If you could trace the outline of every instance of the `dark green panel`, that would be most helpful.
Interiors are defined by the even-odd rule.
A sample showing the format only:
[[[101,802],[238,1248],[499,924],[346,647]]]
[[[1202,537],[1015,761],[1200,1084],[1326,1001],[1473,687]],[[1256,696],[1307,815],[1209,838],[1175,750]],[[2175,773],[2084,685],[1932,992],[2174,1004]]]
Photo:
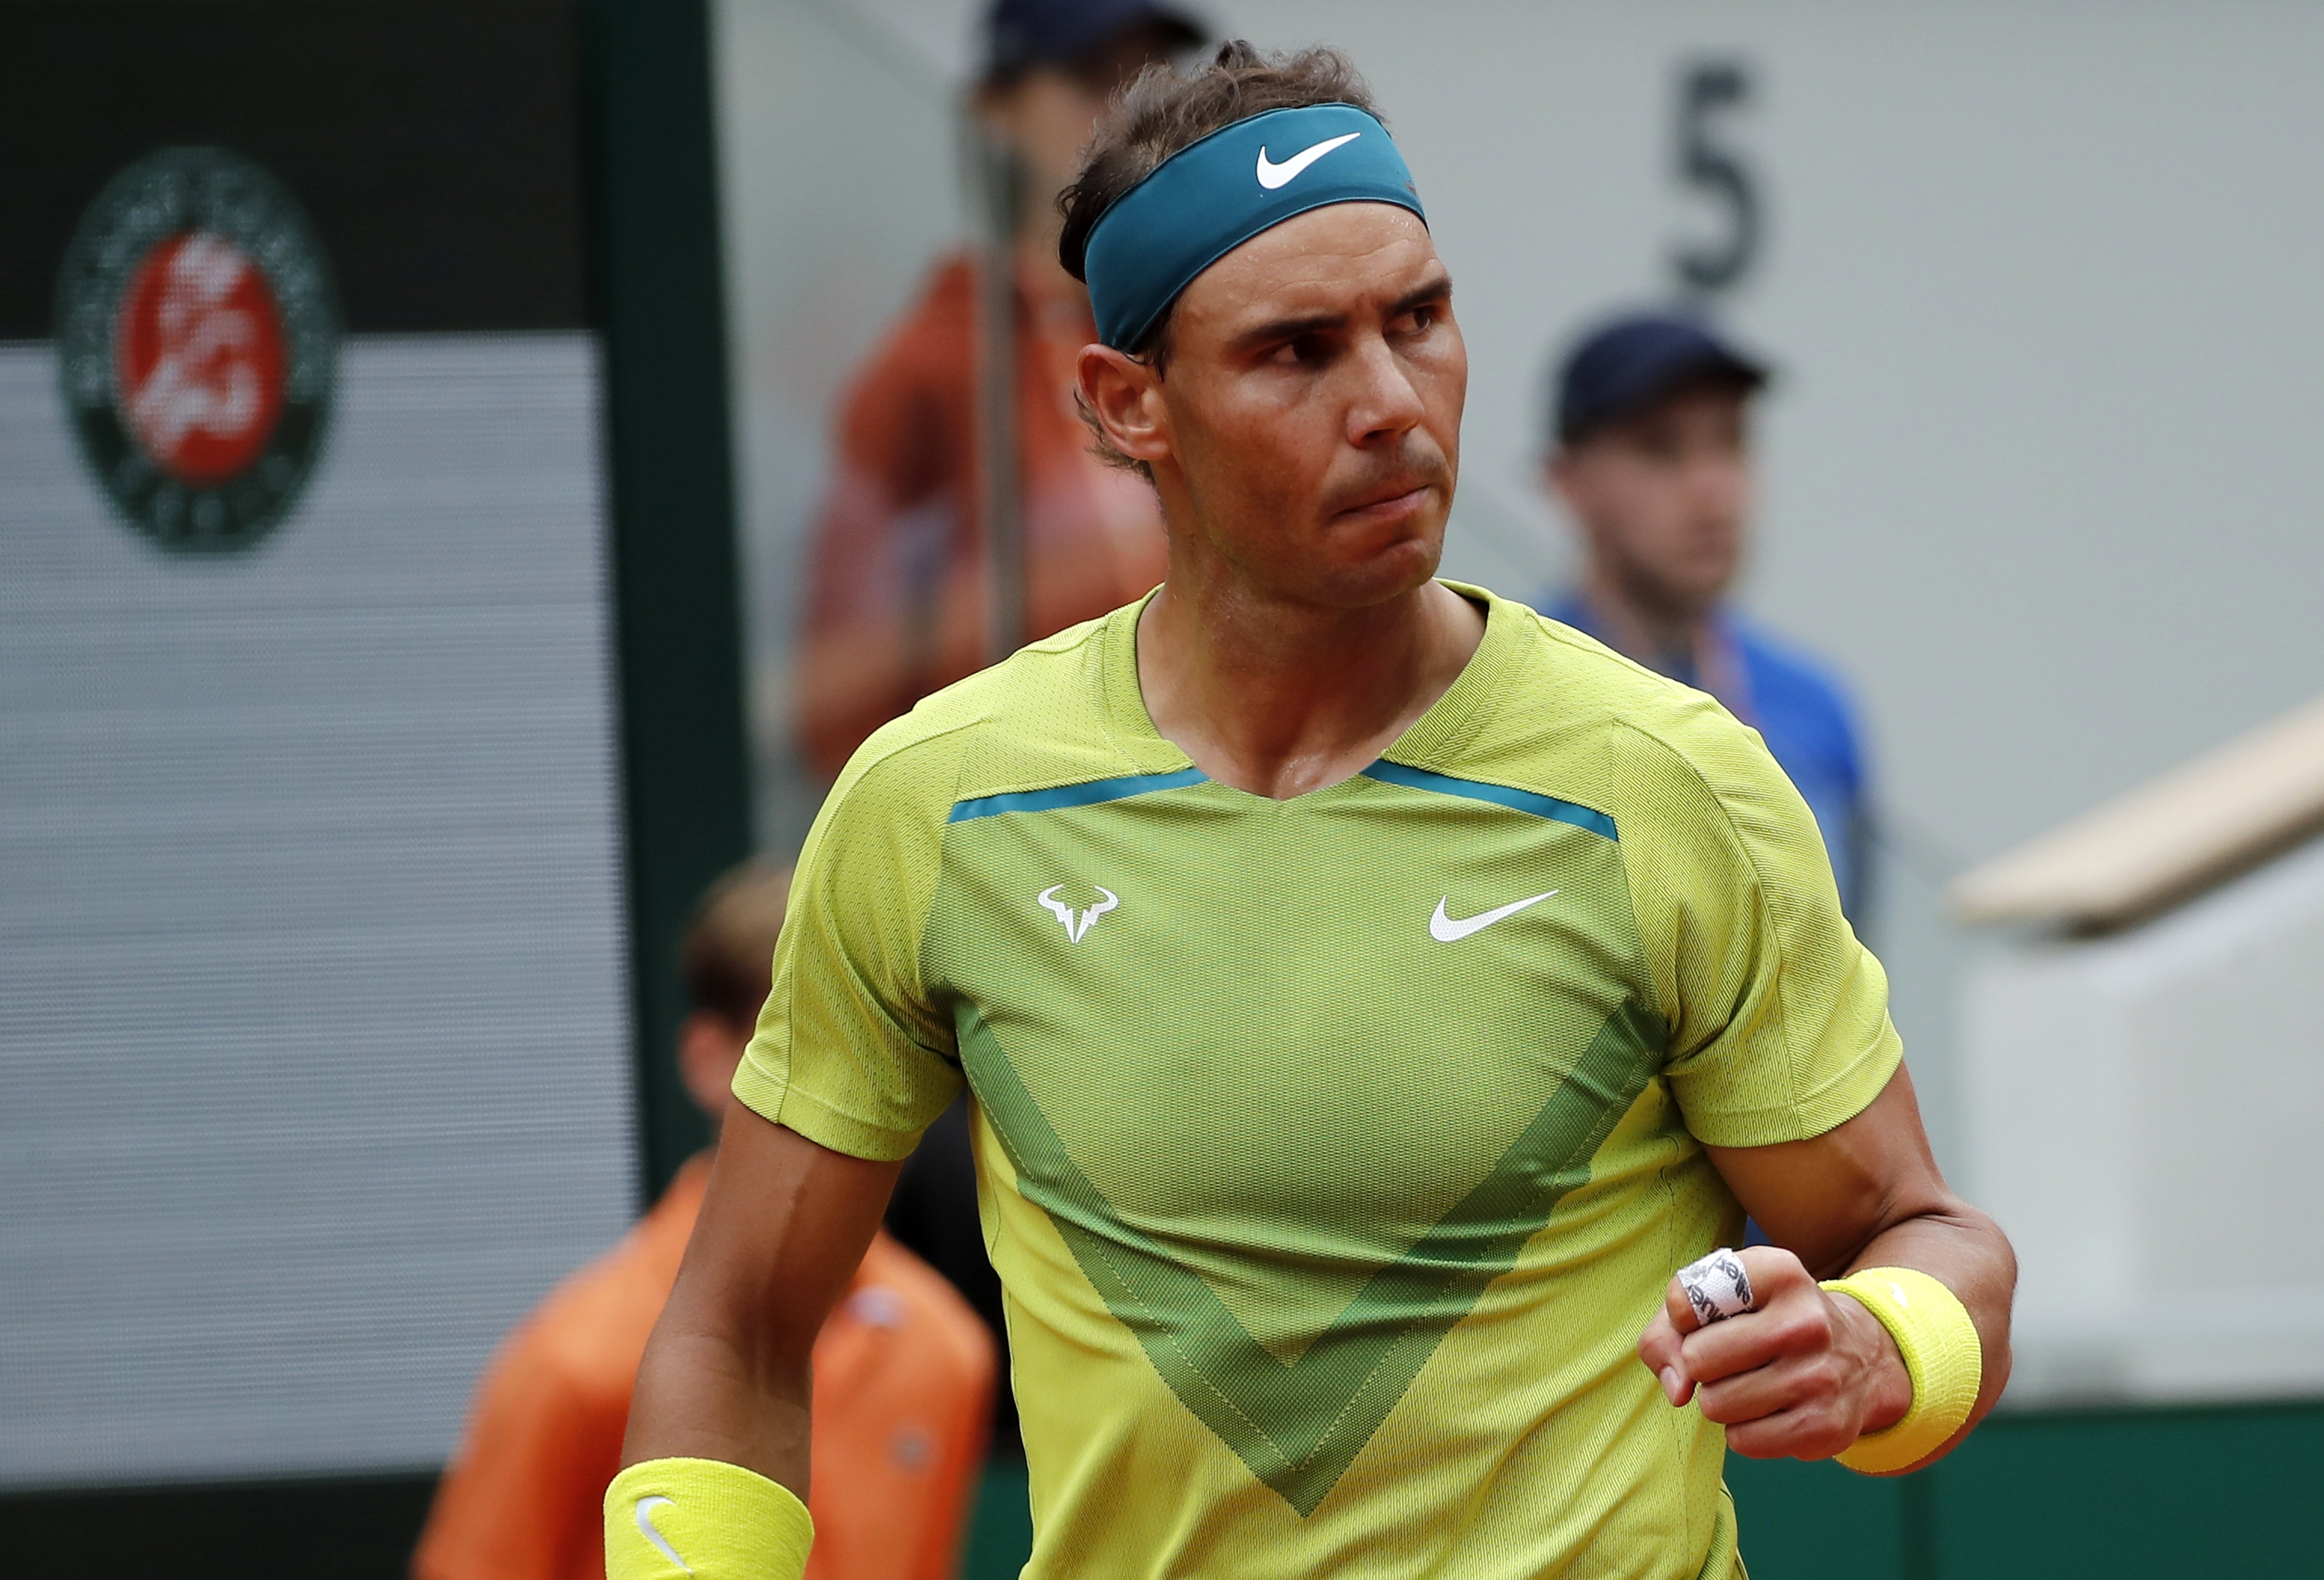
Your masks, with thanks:
[[[1741,1552],[1753,1580],[1921,1580],[1905,1567],[1900,1482],[1858,1476],[1833,1464],[1748,1460],[1729,1453],[1725,1476],[1737,1504]]]
[[[1990,1422],[1935,1471],[1939,1574],[1950,1580],[1989,1580],[2001,1576],[2103,1576],[2115,1580],[2204,1575],[2324,1575],[2312,1524],[2324,1493],[2324,1405],[2312,1404],[2006,1418]]]
[[[646,1189],[650,1198],[708,1136],[706,1124],[687,1098],[674,1070],[674,1035],[685,1011],[676,948],[687,917],[707,883],[751,851],[751,827],[708,27],[705,0],[588,0],[595,290],[605,338],[632,929]]]
[[[1932,1469],[1901,1480],[1858,1478],[1834,1465],[1728,1460],[1728,1479],[1738,1502],[1744,1555],[1755,1580],[2052,1580],[2058,1576],[2102,1575],[2113,1580],[2199,1575],[2324,1575],[2305,1525],[2324,1479],[2324,1403],[2006,1416],[1988,1420],[1962,1449]]]
[[[980,1482],[976,1504],[960,1571],[961,1580],[1015,1580],[1029,1558],[1032,1542],[1028,1471],[1022,1461],[1001,1461],[988,1465]]]
[[[5,1573],[26,1576],[98,1576],[111,1580],[402,1580],[437,1480],[432,1473],[356,1478],[0,1495],[0,1549],[6,1553]]]

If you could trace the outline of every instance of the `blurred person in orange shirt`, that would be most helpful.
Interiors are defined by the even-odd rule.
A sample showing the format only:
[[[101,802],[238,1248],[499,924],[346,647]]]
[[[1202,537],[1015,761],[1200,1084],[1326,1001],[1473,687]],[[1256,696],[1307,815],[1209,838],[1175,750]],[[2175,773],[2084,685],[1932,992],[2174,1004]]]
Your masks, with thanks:
[[[990,663],[985,535],[978,506],[978,265],[965,251],[940,259],[922,295],[862,369],[840,405],[835,476],[815,531],[798,691],[798,735],[810,767],[828,780],[871,732],[925,695]],[[997,0],[988,16],[988,63],[971,103],[982,129],[1014,157],[1020,197],[1013,246],[1017,465],[1025,568],[1023,640],[1035,640],[1129,602],[1160,582],[1166,556],[1158,508],[1143,482],[1097,463],[1074,405],[1076,356],[1096,335],[1085,289],[1058,263],[1056,203],[1107,96],[1144,67],[1203,42],[1203,30],[1183,14],[1147,0]]]
[[[638,1364],[674,1281],[706,1189],[708,1152],[688,1161],[652,1210],[607,1254],[566,1281],[509,1336],[480,1382],[463,1445],[441,1484],[413,1561],[414,1580],[603,1580],[603,1495],[617,1469]],[[945,1580],[954,1575],[988,1431],[994,1371],[993,1346],[982,1321],[943,1279],[886,1235],[878,1236],[816,1344],[812,1513],[818,1533],[807,1580]],[[678,1060],[687,1091],[715,1123],[726,1108],[729,1086],[764,999],[790,879],[788,869],[754,861],[730,872],[710,889],[684,943],[683,960],[692,1011],[680,1031]]]

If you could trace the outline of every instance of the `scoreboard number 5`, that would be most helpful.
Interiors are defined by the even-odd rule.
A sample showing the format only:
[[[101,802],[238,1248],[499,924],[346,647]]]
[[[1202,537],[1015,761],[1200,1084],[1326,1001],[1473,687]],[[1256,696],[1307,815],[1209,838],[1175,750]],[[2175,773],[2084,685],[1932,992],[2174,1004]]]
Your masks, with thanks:
[[[1748,64],[1734,59],[1702,59],[1683,65],[1677,76],[1674,104],[1674,175],[1683,188],[1700,196],[1720,218],[1717,234],[1674,246],[1668,258],[1678,288],[1686,294],[1707,299],[1732,290],[1748,279],[1762,250],[1763,208],[1759,185],[1749,165],[1721,136],[1730,114],[1751,102],[1755,84]]]

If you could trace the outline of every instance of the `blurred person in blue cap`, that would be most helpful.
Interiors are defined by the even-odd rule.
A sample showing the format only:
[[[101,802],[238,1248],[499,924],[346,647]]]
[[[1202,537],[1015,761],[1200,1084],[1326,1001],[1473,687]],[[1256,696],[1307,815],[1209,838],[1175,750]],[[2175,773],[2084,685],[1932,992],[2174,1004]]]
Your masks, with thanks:
[[[1868,873],[1866,769],[1853,708],[1843,684],[1821,664],[1741,617],[1727,600],[1747,547],[1755,481],[1749,432],[1750,405],[1769,381],[1769,368],[1696,318],[1674,314],[1643,313],[1611,319],[1583,334],[1555,371],[1546,481],[1574,522],[1583,553],[1577,584],[1542,602],[1541,611],[1664,675],[1712,694],[1738,719],[1757,730],[1812,811],[1829,851],[1847,914],[1862,925]]]
[[[858,372],[838,405],[834,478],[815,530],[796,704],[799,740],[810,768],[827,780],[871,732],[925,695],[988,664],[986,538],[978,504],[978,263],[964,249],[939,259],[922,293]],[[1111,94],[1143,69],[1203,41],[1204,32],[1186,14],[1152,0],[998,0],[987,14],[988,58],[969,105],[984,133],[1006,152],[1012,191],[1017,476],[1025,561],[1023,640],[1035,640],[1104,612],[1150,589],[1163,575],[1163,536],[1150,492],[1094,461],[1071,400],[1076,355],[1096,335],[1085,289],[1056,261],[1060,218],[1053,198],[1074,177],[1078,154]]]

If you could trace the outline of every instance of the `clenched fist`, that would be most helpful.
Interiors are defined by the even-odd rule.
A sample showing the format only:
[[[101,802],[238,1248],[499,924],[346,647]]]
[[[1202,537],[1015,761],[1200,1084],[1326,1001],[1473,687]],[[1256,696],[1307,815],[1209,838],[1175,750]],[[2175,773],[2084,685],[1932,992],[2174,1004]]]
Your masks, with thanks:
[[[1703,1327],[1674,1275],[1666,1289],[1664,1311],[1646,1327],[1638,1344],[1639,1358],[1656,1374],[1674,1408],[1695,1397],[1704,1418],[1726,1427],[1728,1446],[1747,1457],[1821,1459],[1846,1451],[1860,1436],[1893,1426],[1911,1408],[1911,1381],[1894,1342],[1883,1326],[1858,1300],[1823,1291],[1795,1254],[1769,1245],[1739,1251],[1754,1297],[1754,1309]]]

